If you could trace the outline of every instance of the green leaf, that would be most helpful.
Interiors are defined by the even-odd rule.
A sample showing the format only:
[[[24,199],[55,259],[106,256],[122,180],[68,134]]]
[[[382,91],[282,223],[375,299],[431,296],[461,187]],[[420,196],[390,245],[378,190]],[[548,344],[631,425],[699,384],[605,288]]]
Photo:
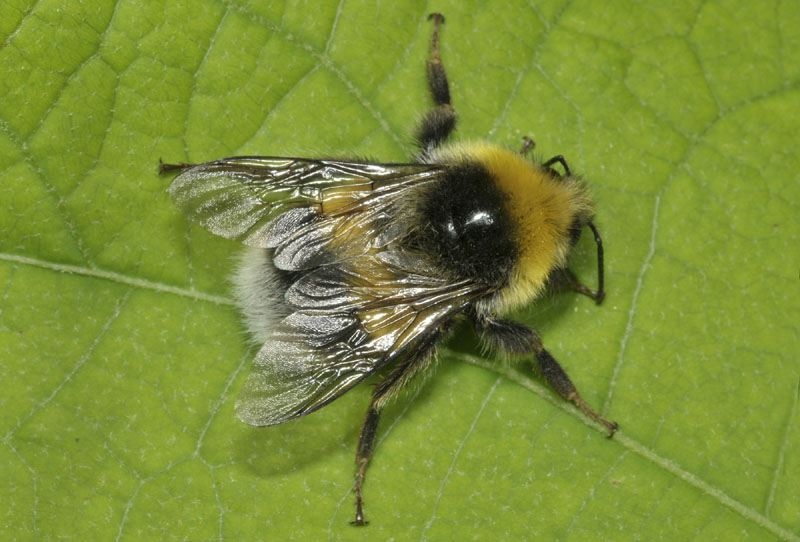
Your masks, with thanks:
[[[800,540],[800,365],[799,153],[800,8],[796,2],[541,2],[364,3],[157,2],[75,3],[9,0],[0,5],[0,362],[2,539],[152,540],[417,539],[777,539]],[[371,156],[388,161],[409,159],[414,119],[429,106],[424,69],[431,29],[425,15],[434,8],[448,15],[441,42],[462,139],[484,138],[517,149],[524,134],[535,138],[540,159],[561,153],[588,181],[599,202],[597,223],[607,244],[607,300],[600,308],[576,294],[543,300],[516,317],[537,327],[589,403],[622,426],[613,441],[532,375],[524,363],[512,366],[483,359],[468,327],[459,331],[440,356],[440,367],[426,385],[388,408],[365,486],[367,529],[351,528],[354,448],[371,389],[363,385],[314,415],[275,428],[253,429],[236,420],[232,407],[253,354],[230,300],[228,279],[238,247],[187,223],[169,201],[157,161],[201,161],[236,154]],[[591,285],[596,273],[592,242],[582,239],[571,267]]]

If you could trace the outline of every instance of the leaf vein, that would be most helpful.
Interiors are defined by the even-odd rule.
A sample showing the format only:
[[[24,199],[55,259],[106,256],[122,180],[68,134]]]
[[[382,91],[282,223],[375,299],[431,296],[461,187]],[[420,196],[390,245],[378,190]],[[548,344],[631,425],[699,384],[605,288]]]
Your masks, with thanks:
[[[123,307],[131,295],[131,290],[128,290],[117,303],[112,313],[106,321],[98,334],[90,345],[88,349],[64,378],[47,397],[35,405],[28,414],[22,417],[13,428],[12,427],[3,439],[7,441],[10,440],[15,432],[26,422],[38,412],[45,408],[68,383],[72,380],[75,375],[85,364],[90,359],[92,354],[103,338],[106,334],[111,325],[119,316]]]
[[[625,330],[620,342],[619,354],[609,384],[609,389],[606,399],[600,412],[604,413],[608,411],[616,386],[619,375],[623,364],[627,346],[633,331],[633,321],[635,317],[637,306],[645,275],[650,266],[654,256],[656,247],[656,239],[658,228],[659,211],[661,199],[661,194],[658,194],[655,200],[649,250],[643,262],[636,279],[636,284],[632,298]]]
[[[784,432],[783,441],[779,450],[776,466],[774,472],[773,477],[764,511],[764,514],[769,517],[774,500],[780,475],[782,471],[786,452],[789,445],[789,436],[795,420],[798,407],[798,394],[800,391],[800,381],[795,385],[793,402],[788,421]]]
[[[94,268],[73,265],[63,264],[17,255],[5,253],[0,253],[0,261],[29,265],[57,272],[84,276],[112,281],[142,289],[168,293],[201,301],[209,302],[221,305],[235,305],[230,298],[209,294],[192,289],[186,289],[126,275],[121,273]]]
[[[620,430],[614,436],[613,441],[633,452],[660,468],[714,499],[719,503],[779,537],[795,542],[800,542],[800,536],[781,526],[764,515],[731,497],[722,490],[713,486],[698,476],[684,469],[674,461],[662,456],[633,438],[627,436]],[[589,419],[577,408],[554,396],[546,387],[527,378],[513,368],[493,364],[484,359],[462,353],[449,351],[450,355],[477,366],[494,372],[524,387],[587,425],[601,430],[600,424]]]
[[[594,499],[595,493],[598,487],[602,485],[609,476],[615,471],[618,466],[626,457],[628,452],[623,452],[611,465],[607,470],[589,490],[572,519],[564,534],[564,538],[569,538],[569,536],[589,502]]]
[[[396,132],[392,128],[374,105],[367,99],[365,95],[344,73],[330,58],[325,51],[320,52],[312,45],[292,34],[282,27],[241,6],[232,4],[229,0],[223,0],[223,4],[229,9],[235,10],[248,16],[253,20],[258,22],[290,43],[294,43],[307,52],[334,75],[341,80],[348,92],[352,94],[361,105],[373,118],[387,135],[392,138],[399,147],[407,149],[407,141]]]
[[[428,531],[436,519],[439,504],[443,495],[451,474],[453,473],[456,464],[465,445],[482,415],[489,401],[492,397],[497,387],[504,380],[501,374],[491,387],[476,413],[467,431],[461,440],[454,454],[450,465],[443,478],[435,501],[432,507],[432,514],[421,533],[420,539],[425,540]]]

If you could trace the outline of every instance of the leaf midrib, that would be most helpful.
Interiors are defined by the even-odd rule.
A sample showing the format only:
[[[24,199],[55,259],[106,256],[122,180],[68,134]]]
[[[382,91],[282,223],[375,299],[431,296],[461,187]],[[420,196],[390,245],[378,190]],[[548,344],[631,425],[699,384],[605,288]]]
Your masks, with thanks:
[[[659,468],[682,480],[748,520],[753,522],[783,539],[800,542],[800,536],[779,525],[761,513],[733,498],[720,489],[714,487],[697,476],[685,470],[675,462],[660,455],[639,441],[619,431],[614,435],[614,441]],[[60,273],[74,274],[106,280],[138,288],[176,295],[196,300],[231,306],[236,304],[230,298],[209,294],[192,289],[180,288],[115,272],[53,262],[0,252],[0,261],[37,267]],[[556,398],[546,386],[527,378],[519,371],[511,367],[507,367],[461,352],[457,353],[442,347],[439,351],[449,356],[493,372],[527,389],[588,426],[600,430],[600,426],[587,418],[576,408]],[[232,377],[226,385],[222,398],[228,393],[234,379]],[[236,372],[237,375],[247,363],[241,362]],[[4,440],[8,441],[13,438],[13,430]],[[787,432],[781,450],[781,454],[786,446]],[[797,392],[792,417],[797,409]],[[774,492],[775,481],[770,489],[770,497]]]

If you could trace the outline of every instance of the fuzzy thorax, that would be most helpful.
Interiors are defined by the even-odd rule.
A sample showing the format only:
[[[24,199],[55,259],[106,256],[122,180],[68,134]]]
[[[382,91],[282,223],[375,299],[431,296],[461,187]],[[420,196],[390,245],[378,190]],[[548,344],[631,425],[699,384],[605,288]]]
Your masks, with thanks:
[[[509,215],[514,226],[513,238],[517,249],[517,259],[506,287],[493,299],[494,310],[501,314],[525,305],[540,295],[546,286],[548,275],[555,269],[564,267],[571,246],[570,229],[583,227],[593,217],[593,205],[585,186],[577,177],[560,177],[517,153],[486,143],[478,142],[450,145],[438,150],[429,161],[443,163],[459,163],[467,161],[476,161],[486,168],[506,197]]]

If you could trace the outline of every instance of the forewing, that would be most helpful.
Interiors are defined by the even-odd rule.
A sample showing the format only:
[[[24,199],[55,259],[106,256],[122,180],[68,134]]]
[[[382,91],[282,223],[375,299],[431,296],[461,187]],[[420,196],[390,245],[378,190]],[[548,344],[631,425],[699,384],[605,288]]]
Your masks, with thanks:
[[[318,228],[315,223],[322,217],[331,215],[366,198],[376,198],[409,185],[435,177],[438,167],[424,164],[374,164],[359,162],[270,157],[233,157],[195,165],[177,174],[170,187],[170,194],[174,202],[188,217],[216,235],[240,241],[247,245],[259,247],[276,247],[301,230],[307,234],[295,246],[325,245],[318,235],[329,234],[336,224],[327,223],[328,231]],[[294,255],[303,251],[293,250]]]
[[[368,255],[350,261],[340,269],[325,267],[313,271],[294,284],[287,293],[287,299],[297,310],[283,321],[270,341],[262,347],[236,404],[237,415],[245,422],[254,425],[274,425],[308,414],[334,400],[368,376],[414,347],[415,343],[450,319],[475,298],[486,293],[487,288],[466,282],[452,284],[443,279],[399,268],[377,255]]]
[[[405,253],[393,242],[414,227],[398,207],[409,187],[436,180],[442,166],[419,164],[372,164],[359,162],[240,156],[197,165],[180,172],[170,187],[171,198],[186,215],[213,233],[253,246],[273,249],[273,263],[280,269],[302,272],[286,293],[286,302],[293,312],[281,322],[257,356],[236,405],[237,415],[251,425],[274,425],[302,416],[327,404],[406,351],[459,312],[470,302],[488,291],[482,286],[467,282],[453,283],[438,275],[424,257]]]

